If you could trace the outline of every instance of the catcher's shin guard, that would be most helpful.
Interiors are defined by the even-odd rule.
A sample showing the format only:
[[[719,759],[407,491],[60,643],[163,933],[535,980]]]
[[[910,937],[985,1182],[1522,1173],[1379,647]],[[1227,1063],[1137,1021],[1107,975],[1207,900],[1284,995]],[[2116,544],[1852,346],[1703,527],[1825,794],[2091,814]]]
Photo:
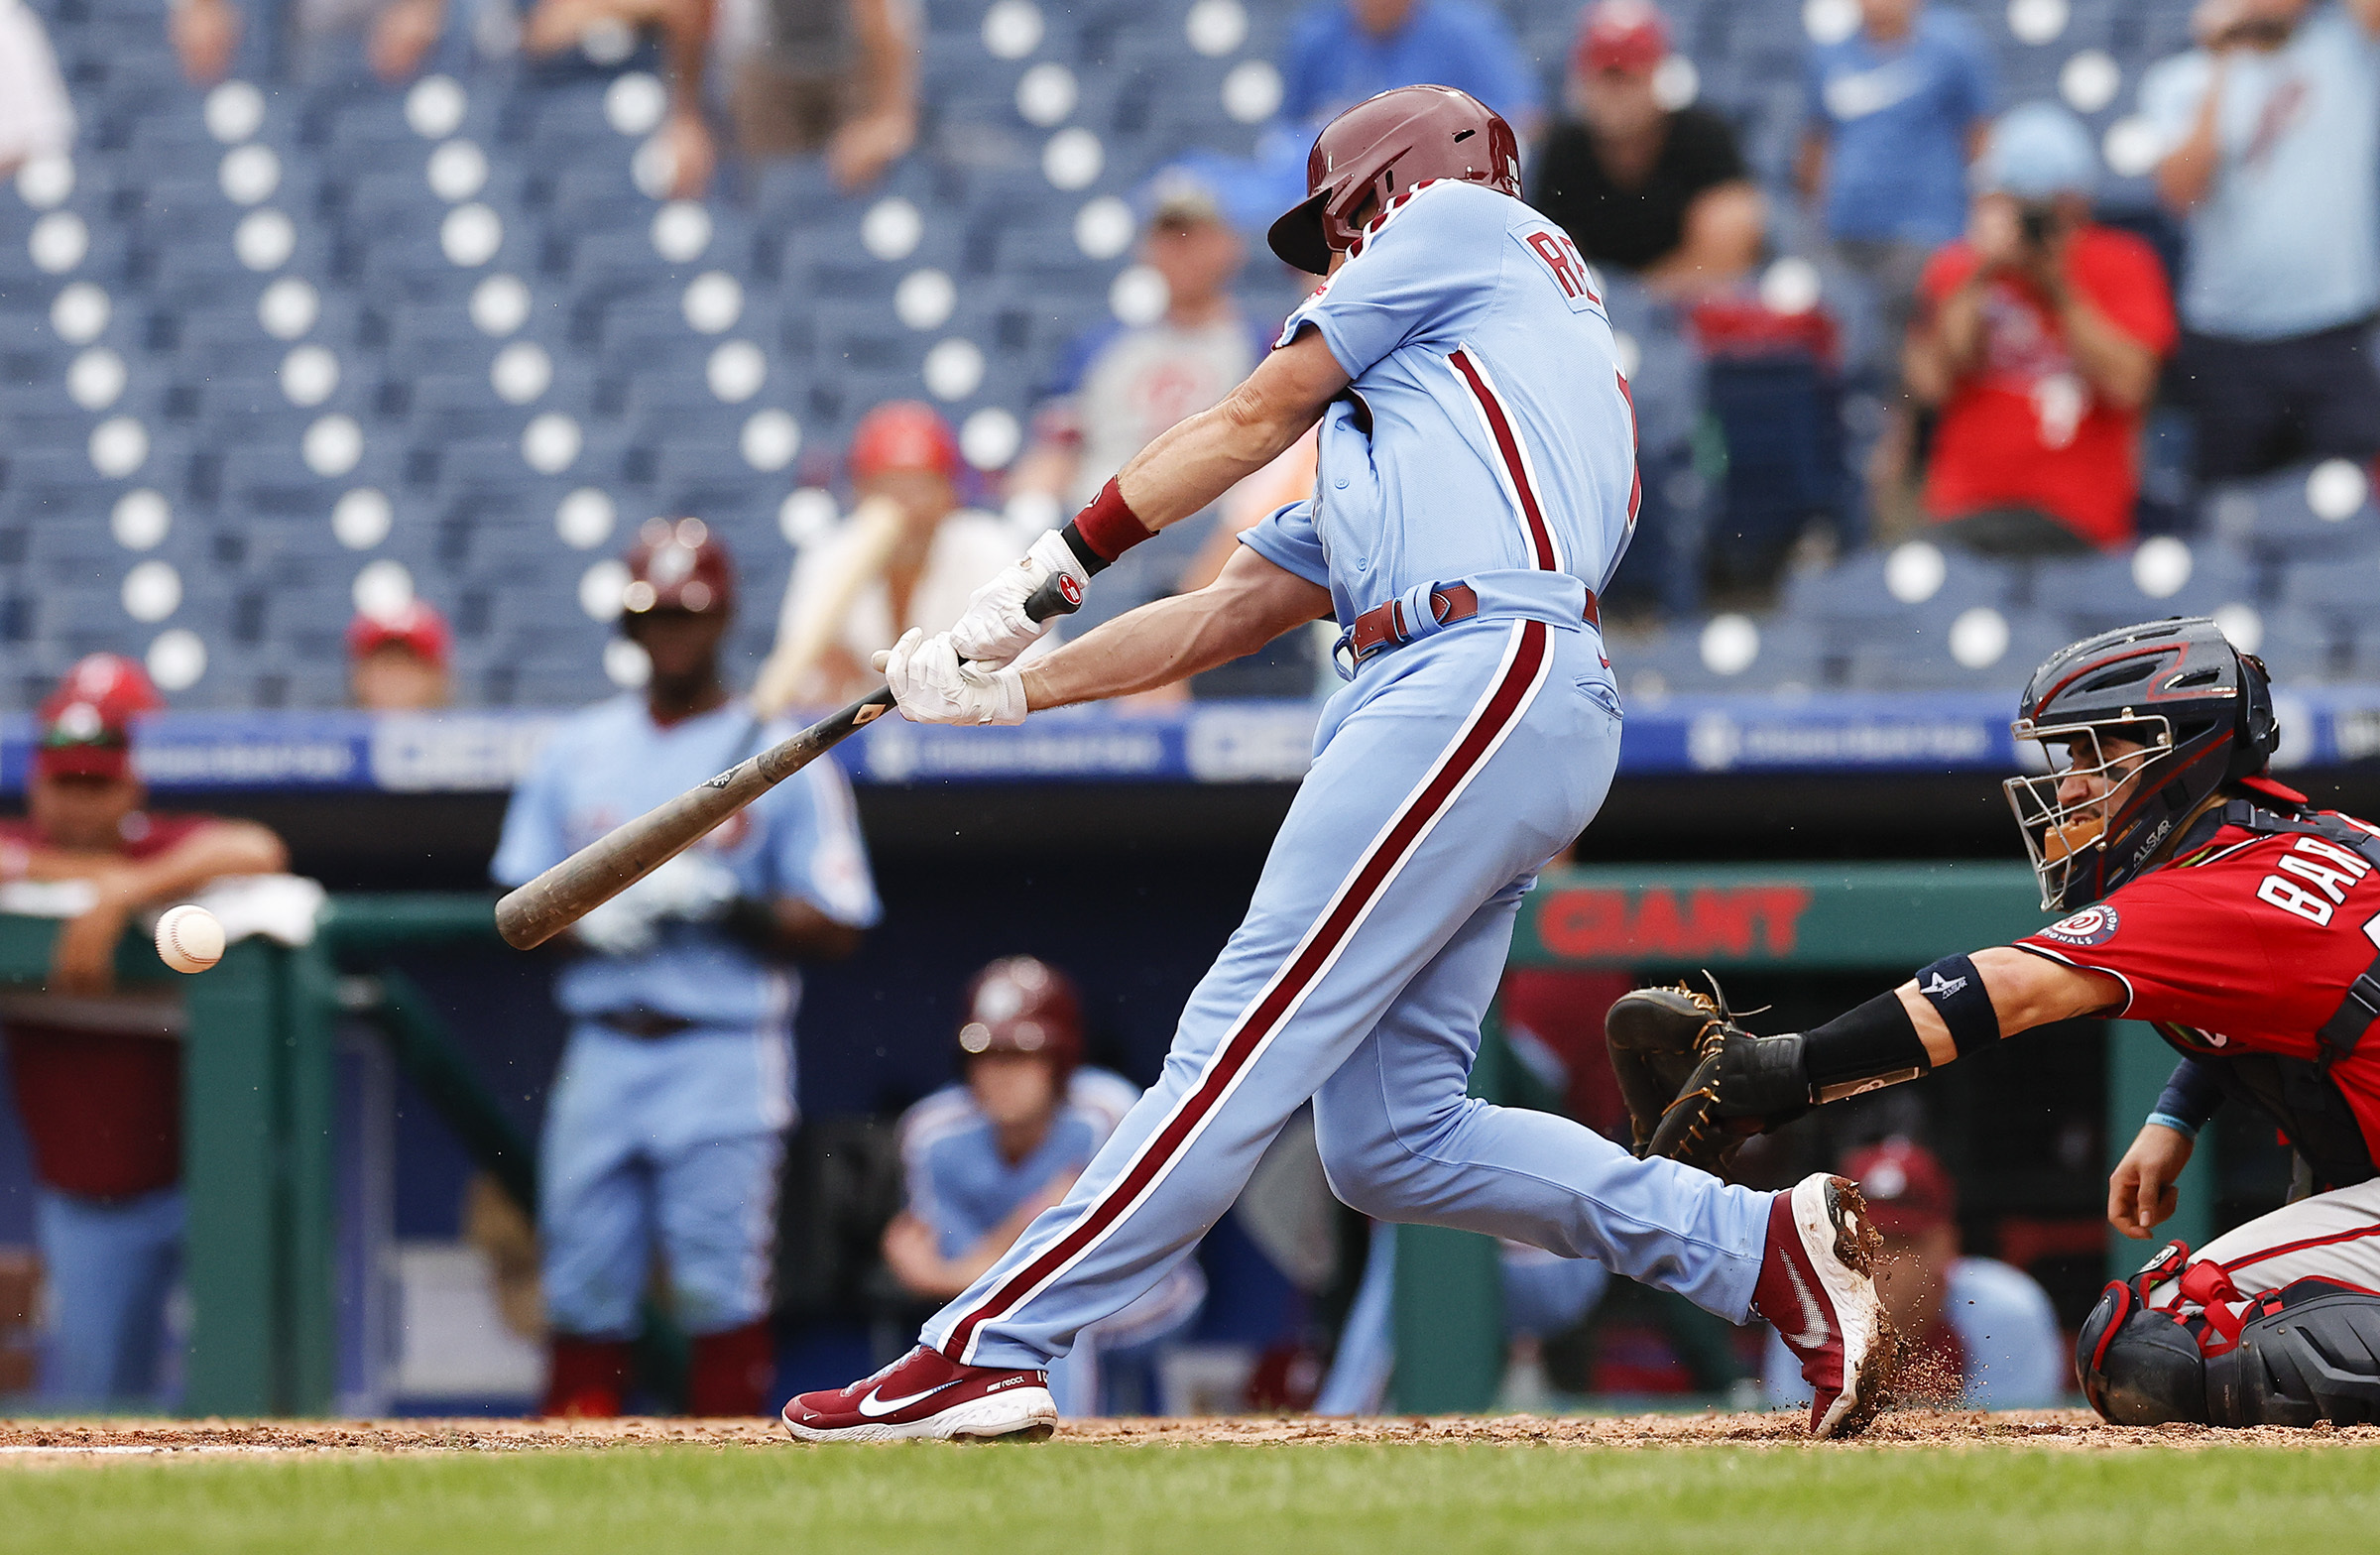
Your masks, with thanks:
[[[2318,1277],[2299,1279],[2251,1304],[2233,1346],[2206,1359],[2205,1419],[2216,1426],[2277,1425],[2303,1427],[2324,1420],[2340,1426],[2380,1421],[2380,1295]]]
[[[2102,1418],[2119,1425],[2142,1426],[2176,1422],[2208,1423],[2206,1365],[2197,1335],[2171,1312],[2148,1306],[2145,1293],[2179,1269],[2189,1258],[2188,1245],[2175,1241],[2133,1279],[2109,1283],[2077,1337],[2076,1367],[2088,1402]]]

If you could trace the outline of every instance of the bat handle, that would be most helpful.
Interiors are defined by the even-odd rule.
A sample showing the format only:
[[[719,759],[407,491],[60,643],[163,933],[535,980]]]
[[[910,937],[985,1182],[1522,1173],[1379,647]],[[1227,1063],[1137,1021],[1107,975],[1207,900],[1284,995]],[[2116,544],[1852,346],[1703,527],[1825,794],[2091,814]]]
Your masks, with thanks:
[[[1028,598],[1023,608],[1028,619],[1036,623],[1044,622],[1055,616],[1070,615],[1080,609],[1083,602],[1081,585],[1067,574],[1053,572]]]

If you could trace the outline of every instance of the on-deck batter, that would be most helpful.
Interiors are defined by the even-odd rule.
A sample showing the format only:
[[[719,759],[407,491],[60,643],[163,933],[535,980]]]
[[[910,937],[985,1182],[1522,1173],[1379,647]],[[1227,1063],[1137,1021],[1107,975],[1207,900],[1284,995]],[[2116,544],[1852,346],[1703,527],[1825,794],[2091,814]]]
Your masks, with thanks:
[[[1569,238],[1518,199],[1517,147],[1504,122],[1460,91],[1408,86],[1359,104],[1322,131],[1310,160],[1311,195],[1273,228],[1275,252],[1331,281],[1292,314],[1275,350],[1232,397],[1151,442],[1078,518],[986,587],[951,634],[904,636],[885,664],[904,714],[922,721],[981,723],[1163,684],[1223,662],[1327,613],[1342,623],[1345,687],[1323,711],[1312,769],[1280,831],[1247,916],[1184,1010],[1164,1072],[1060,1203],[926,1327],[922,1346],[870,1379],[789,1402],[787,1428],[803,1440],[1046,1433],[1054,1421],[1044,1371],[1087,1326],[1119,1311],[1167,1274],[1230,1204],[1289,1114],[1312,1097],[1323,1162],[1340,1197],[1376,1218],[1452,1225],[1598,1260],[1740,1322],[1754,1308],[1780,1320],[1810,1370],[1821,1435],[1858,1423],[1886,1364],[1856,1191],[1824,1176],[1771,1196],[1626,1151],[1576,1123],[1467,1099],[1465,1087],[1522,893],[1596,813],[1613,773],[1621,720],[1594,601],[1626,546],[1636,504],[1632,418],[1603,306]],[[1078,593],[1109,560],[1271,460],[1319,419],[1323,428],[1316,494],[1255,526],[1213,586],[1141,609],[1023,666],[1010,661],[1038,636],[1022,601],[1054,573]]]

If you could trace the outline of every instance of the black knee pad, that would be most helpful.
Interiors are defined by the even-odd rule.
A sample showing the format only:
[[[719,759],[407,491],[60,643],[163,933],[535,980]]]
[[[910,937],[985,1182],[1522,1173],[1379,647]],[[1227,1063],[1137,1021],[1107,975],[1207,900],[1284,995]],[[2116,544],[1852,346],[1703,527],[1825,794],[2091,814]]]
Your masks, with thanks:
[[[2078,1335],[2076,1365],[2087,1401],[2102,1418],[2119,1425],[2138,1426],[2175,1422],[2207,1423],[2208,1415],[2206,1368],[2197,1336],[2172,1314],[2146,1305],[2145,1290],[2157,1275],[2155,1268],[2132,1281],[2110,1283]]]
[[[2305,1427],[2323,1419],[2342,1426],[2380,1421],[2380,1296],[2319,1278],[2305,1278],[2259,1299],[2249,1308],[2235,1345],[2205,1361],[2207,1419],[2218,1426],[2279,1425]]]

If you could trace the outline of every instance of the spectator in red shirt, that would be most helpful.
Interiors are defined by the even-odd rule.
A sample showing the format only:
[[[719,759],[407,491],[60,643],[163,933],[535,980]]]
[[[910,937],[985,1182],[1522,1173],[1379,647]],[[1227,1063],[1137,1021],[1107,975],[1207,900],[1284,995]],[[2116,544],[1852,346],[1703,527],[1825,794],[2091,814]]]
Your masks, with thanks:
[[[138,664],[113,655],[93,655],[77,663],[43,707],[24,819],[0,821],[0,880],[54,882],[62,896],[81,886],[83,898],[57,938],[51,975],[42,991],[0,994],[10,1079],[35,1161],[38,1237],[54,1314],[44,1390],[59,1402],[78,1405],[151,1399],[156,1395],[165,1303],[178,1264],[181,1230],[179,1007],[172,992],[117,991],[113,975],[114,952],[139,909],[169,901],[219,876],[279,872],[287,852],[273,832],[252,823],[151,813],[129,759],[133,720],[163,704]]]
[[[1978,550],[2002,554],[2080,553],[2122,545],[2132,538],[2140,419],[2178,334],[2170,291],[2158,259],[2145,241],[2090,220],[2096,155],[2083,125],[2060,107],[2037,102],[2013,110],[1995,124],[1976,172],[1968,234],[1935,253],[1920,284],[1920,312],[1905,341],[1905,374],[1913,393],[1939,416],[1923,499],[1937,534]]]

